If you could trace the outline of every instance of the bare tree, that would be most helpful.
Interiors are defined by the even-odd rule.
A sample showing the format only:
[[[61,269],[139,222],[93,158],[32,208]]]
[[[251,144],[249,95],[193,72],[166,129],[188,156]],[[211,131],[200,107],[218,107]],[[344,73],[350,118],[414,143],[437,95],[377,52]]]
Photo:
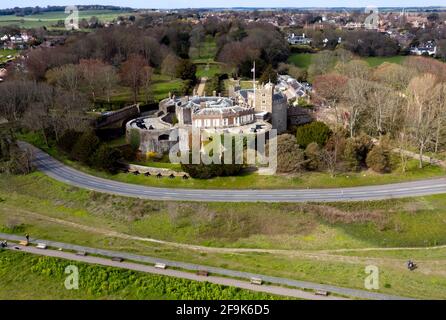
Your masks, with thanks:
[[[147,104],[150,100],[152,92],[152,82],[153,70],[151,67],[147,66],[143,69],[143,82],[142,86],[144,90],[145,101]]]
[[[370,68],[367,62],[357,59],[356,60],[352,60],[346,63],[340,63],[336,66],[336,70],[341,74],[348,77],[349,78],[357,78],[365,80],[368,80],[370,76]]]
[[[337,74],[329,74],[325,75],[317,76],[314,81],[313,86],[315,93],[319,96],[326,100],[329,106],[334,108],[336,117],[337,125],[342,123],[338,108],[338,105],[345,92],[348,78]]]
[[[440,83],[434,88],[432,96],[433,102],[437,110],[437,117],[435,127],[436,125],[435,142],[435,146],[434,150],[436,154],[439,150],[439,146],[441,141],[441,136],[442,130],[446,121],[446,83]]]
[[[127,61],[122,64],[121,69],[121,78],[124,83],[131,88],[133,96],[134,103],[137,103],[139,91],[140,87],[143,85],[144,79],[144,68],[148,67],[146,60],[142,56],[136,55],[131,55]]]
[[[82,74],[79,66],[72,64],[68,64],[63,66],[54,68],[48,71],[46,75],[47,81],[52,84],[70,93],[73,101],[77,101],[79,90],[81,83],[81,78]]]
[[[95,59],[89,59],[87,60],[81,60],[79,64],[80,71],[82,75],[82,79],[89,91],[93,102],[95,102],[98,94],[99,94],[102,88],[103,74],[103,70],[106,66],[102,61]]]
[[[384,134],[388,133],[395,134],[395,130],[398,124],[398,119],[401,115],[403,105],[406,101],[405,97],[399,92],[395,92],[395,90],[383,85],[377,84],[373,84],[368,96],[368,106],[367,110],[369,115],[366,120],[366,124],[370,127],[372,131],[380,137]]]
[[[23,117],[22,122],[24,126],[28,129],[32,131],[40,131],[45,141],[45,143],[48,147],[48,138],[46,133],[46,129],[50,128],[50,120],[48,112],[49,112],[48,107],[43,104],[44,103],[39,102],[34,104],[32,108],[28,108]]]
[[[350,79],[347,84],[345,92],[345,109],[346,111],[345,116],[347,123],[348,128],[350,135],[350,137],[354,137],[356,130],[359,125],[360,118],[364,113],[367,109],[368,97],[368,93],[372,85],[369,81],[358,79]]]
[[[109,65],[106,65],[101,71],[102,79],[101,83],[102,87],[102,91],[104,92],[106,96],[107,102],[110,102],[113,88],[117,85],[119,79],[118,78],[116,71],[114,67]]]
[[[172,79],[175,77],[177,68],[180,62],[180,61],[176,55],[172,53],[169,53],[163,61],[161,66],[161,70],[162,74],[164,74],[168,76]]]
[[[434,127],[437,123],[438,111],[439,111],[432,98],[432,89],[437,81],[437,78],[431,74],[425,74],[415,78],[410,83],[408,89],[408,108],[411,134],[419,150],[419,167],[423,168],[423,155],[428,144],[433,140],[436,131]]]

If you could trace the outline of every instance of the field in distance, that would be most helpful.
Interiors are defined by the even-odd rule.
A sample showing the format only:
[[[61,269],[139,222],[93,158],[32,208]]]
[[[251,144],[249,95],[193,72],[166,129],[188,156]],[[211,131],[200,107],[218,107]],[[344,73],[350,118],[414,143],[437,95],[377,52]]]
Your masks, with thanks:
[[[50,27],[55,24],[60,20],[64,21],[68,16],[65,12],[61,11],[59,12],[48,12],[40,14],[28,15],[29,16],[20,17],[13,15],[8,15],[0,16],[0,26],[16,25],[22,28],[27,28]],[[97,17],[100,21],[105,22],[111,21],[115,19],[119,16],[125,16],[131,14],[127,11],[115,10],[88,10],[84,11],[79,11],[79,20],[86,19],[87,21],[93,16]]]

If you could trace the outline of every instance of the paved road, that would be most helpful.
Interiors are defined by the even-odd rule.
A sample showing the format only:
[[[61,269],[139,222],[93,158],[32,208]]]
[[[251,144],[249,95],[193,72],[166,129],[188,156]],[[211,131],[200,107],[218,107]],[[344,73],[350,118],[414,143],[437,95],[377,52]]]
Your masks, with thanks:
[[[446,193],[446,178],[441,178],[386,185],[349,188],[273,190],[210,190],[167,188],[161,188],[130,184],[92,176],[69,167],[56,160],[42,151],[28,144],[21,142],[21,146],[31,148],[35,156],[34,163],[38,169],[56,180],[78,187],[105,193],[154,200],[169,200],[219,202],[326,202],[379,200]]]
[[[259,278],[266,282],[273,284],[284,285],[290,287],[311,290],[321,290],[328,291],[335,294],[362,299],[383,300],[407,300],[408,298],[383,294],[362,290],[352,289],[303,281],[294,280],[285,278],[275,277],[252,273],[238,271],[201,265],[181,262],[134,254],[93,248],[58,242],[39,239],[31,239],[30,243],[35,244],[40,243],[44,243],[53,248],[61,248],[65,250],[82,251],[92,254],[99,255],[105,257],[121,257],[127,260],[151,264],[160,263],[166,264],[167,266],[191,271],[205,270],[214,275],[220,275],[233,278],[244,279]],[[0,233],[0,239],[6,239],[10,241],[19,241],[24,240],[24,237],[8,234]],[[68,259],[74,260],[76,256],[71,253]],[[32,253],[39,253],[39,249],[35,249]],[[20,247],[29,249],[31,247]],[[107,263],[111,263],[107,259]],[[287,292],[287,296],[291,292]],[[117,265],[122,267],[122,264]],[[313,300],[315,298],[312,294]]]

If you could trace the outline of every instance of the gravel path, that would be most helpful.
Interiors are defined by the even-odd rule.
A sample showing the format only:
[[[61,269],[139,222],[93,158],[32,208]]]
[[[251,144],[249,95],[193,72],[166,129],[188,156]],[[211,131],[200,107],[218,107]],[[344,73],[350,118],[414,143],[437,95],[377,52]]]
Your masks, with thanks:
[[[171,267],[192,271],[205,270],[212,274],[241,279],[259,278],[266,282],[274,284],[303,289],[312,290],[321,290],[345,296],[353,297],[361,299],[384,300],[400,300],[408,298],[384,294],[362,290],[352,289],[310,282],[270,276],[207,266],[182,262],[168,260],[122,252],[113,251],[51,241],[39,239],[31,239],[31,244],[44,243],[53,248],[61,248],[65,250],[80,251],[105,257],[121,257],[127,260],[152,264],[163,263]],[[20,236],[0,233],[0,239],[6,239],[10,241],[20,241],[25,239]],[[41,250],[30,247],[22,247],[39,253],[49,252],[52,250]],[[79,257],[71,253],[69,259],[75,257]],[[62,253],[60,251],[55,252]]]

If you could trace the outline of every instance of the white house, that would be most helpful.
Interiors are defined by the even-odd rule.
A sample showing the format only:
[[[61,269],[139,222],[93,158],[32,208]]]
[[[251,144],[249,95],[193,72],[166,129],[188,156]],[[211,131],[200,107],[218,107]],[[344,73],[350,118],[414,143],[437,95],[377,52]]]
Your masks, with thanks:
[[[419,56],[423,55],[436,56],[437,52],[437,46],[435,42],[436,41],[429,41],[425,43],[423,43],[415,47],[410,48],[410,53],[414,55],[419,55]]]

